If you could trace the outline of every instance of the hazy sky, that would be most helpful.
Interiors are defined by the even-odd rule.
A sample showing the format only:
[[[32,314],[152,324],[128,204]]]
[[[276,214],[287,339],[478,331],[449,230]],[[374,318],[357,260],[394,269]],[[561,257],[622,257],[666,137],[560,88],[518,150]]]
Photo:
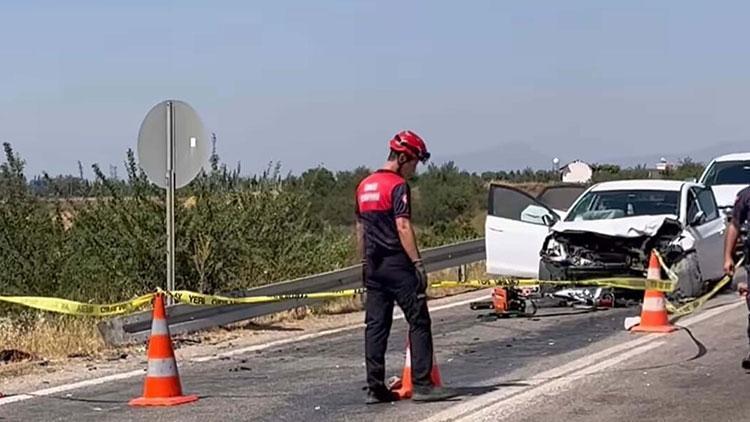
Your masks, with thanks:
[[[560,155],[601,151],[602,156],[639,155],[655,145],[689,151],[712,143],[750,140],[750,2],[664,1],[352,1],[184,1],[133,0],[120,2],[8,0],[0,13],[0,141],[10,141],[27,161],[29,172],[76,173],[76,161],[121,167],[127,149],[135,146],[139,124],[152,105],[168,97],[185,100],[198,109],[209,131],[217,132],[220,156],[232,165],[241,160],[245,172],[259,171],[270,161],[282,161],[284,168],[295,172],[321,164],[337,169],[381,163],[387,139],[399,128],[412,128],[427,139],[437,161],[467,151],[479,151],[507,143],[529,142],[540,150]]]

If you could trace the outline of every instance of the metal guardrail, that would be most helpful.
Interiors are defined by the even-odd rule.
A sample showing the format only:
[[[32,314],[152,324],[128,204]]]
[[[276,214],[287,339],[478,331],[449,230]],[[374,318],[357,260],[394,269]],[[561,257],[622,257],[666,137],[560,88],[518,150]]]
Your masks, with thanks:
[[[168,307],[167,313],[171,334],[184,334],[225,325],[257,317],[280,312],[321,301],[306,299],[249,305],[230,305],[210,307],[197,307],[179,304]],[[361,267],[358,265],[338,270],[242,291],[225,294],[228,296],[239,297],[327,291],[355,288],[361,286]],[[425,250],[422,255],[426,268],[429,272],[438,271],[480,261],[485,259],[485,245],[484,238]],[[146,311],[101,322],[98,327],[106,342],[111,345],[121,345],[146,342],[150,333],[151,325],[151,311]]]

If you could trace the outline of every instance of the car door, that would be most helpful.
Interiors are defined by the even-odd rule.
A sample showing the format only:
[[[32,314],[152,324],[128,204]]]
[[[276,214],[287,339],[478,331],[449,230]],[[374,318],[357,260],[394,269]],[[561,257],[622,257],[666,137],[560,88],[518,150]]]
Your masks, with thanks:
[[[513,187],[501,185],[490,185],[488,212],[485,223],[486,269],[488,274],[529,278],[538,278],[539,270],[540,253],[544,241],[549,232],[549,227],[560,219],[552,210],[529,195]]]
[[[725,229],[725,221],[720,215],[712,190],[702,186],[694,186],[689,189],[687,197],[686,218],[686,226],[695,239],[695,247],[700,268],[704,280],[710,280],[720,278],[723,274],[723,245]]]

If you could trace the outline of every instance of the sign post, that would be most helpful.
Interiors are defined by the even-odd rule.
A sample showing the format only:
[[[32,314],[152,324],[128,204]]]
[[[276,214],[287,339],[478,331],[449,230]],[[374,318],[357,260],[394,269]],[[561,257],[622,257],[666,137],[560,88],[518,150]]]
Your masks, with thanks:
[[[151,182],[166,190],[166,209],[167,261],[166,286],[169,291],[175,291],[175,218],[174,214],[176,189],[183,187],[193,180],[208,161],[208,140],[202,123],[198,115],[187,103],[176,100],[168,100],[155,105],[144,118],[140,128],[137,147],[139,163]],[[172,305],[172,297],[167,297],[168,303]]]

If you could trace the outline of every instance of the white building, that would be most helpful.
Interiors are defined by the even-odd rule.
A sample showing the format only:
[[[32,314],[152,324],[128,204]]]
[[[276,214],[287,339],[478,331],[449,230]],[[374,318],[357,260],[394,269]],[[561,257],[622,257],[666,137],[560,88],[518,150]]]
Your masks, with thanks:
[[[590,165],[580,160],[576,160],[566,165],[560,169],[563,183],[588,183],[591,181],[593,174],[593,170]]]
[[[662,157],[659,162],[656,166],[656,170],[663,172],[671,170],[674,168],[674,164],[669,162],[666,158]]]

